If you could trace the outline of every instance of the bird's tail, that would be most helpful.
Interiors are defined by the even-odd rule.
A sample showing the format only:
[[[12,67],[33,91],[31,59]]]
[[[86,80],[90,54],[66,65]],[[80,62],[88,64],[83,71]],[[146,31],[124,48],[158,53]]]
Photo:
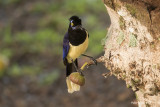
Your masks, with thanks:
[[[75,68],[73,64],[74,63],[68,63],[66,66],[66,80],[68,91],[68,93],[73,93],[75,91],[79,91],[80,89],[80,85],[78,85],[74,83],[69,79],[69,75],[73,72],[76,72]],[[78,67],[78,63],[77,58],[74,62],[77,67]]]

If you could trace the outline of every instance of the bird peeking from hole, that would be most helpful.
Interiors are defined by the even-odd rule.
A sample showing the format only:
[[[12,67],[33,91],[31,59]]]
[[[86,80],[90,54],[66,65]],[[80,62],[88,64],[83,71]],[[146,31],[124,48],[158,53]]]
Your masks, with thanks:
[[[93,60],[96,65],[97,65],[97,62],[93,57],[83,54],[86,50],[88,48],[89,38],[89,34],[86,29],[82,27],[81,20],[78,16],[72,16],[71,18],[70,16],[69,23],[70,21],[68,31],[65,35],[63,41],[63,62],[66,67],[66,80],[68,91],[69,93],[73,93],[74,91],[78,91],[80,90],[80,86],[83,86],[85,82],[85,79],[83,74],[82,71],[85,65],[87,65],[87,61],[81,68],[82,69],[78,69],[78,60],[77,58],[81,55],[87,57],[88,57]]]

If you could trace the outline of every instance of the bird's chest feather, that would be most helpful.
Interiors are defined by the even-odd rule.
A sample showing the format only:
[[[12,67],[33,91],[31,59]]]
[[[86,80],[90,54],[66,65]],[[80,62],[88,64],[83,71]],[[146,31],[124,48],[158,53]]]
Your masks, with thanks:
[[[72,43],[69,44],[70,46],[69,52],[67,56],[67,58],[69,62],[70,63],[71,63],[71,59],[75,60],[77,58],[86,51],[86,48],[87,50],[89,39],[88,41],[88,36],[87,34],[85,41],[81,44],[77,46],[70,44]]]

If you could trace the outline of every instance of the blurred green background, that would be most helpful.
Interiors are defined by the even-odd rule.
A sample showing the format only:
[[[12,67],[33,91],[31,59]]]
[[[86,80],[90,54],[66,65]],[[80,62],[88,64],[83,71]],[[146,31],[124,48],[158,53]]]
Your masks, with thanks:
[[[68,19],[73,15],[77,15],[82,19],[82,23],[83,27],[87,29],[90,35],[89,42],[89,46],[87,50],[86,54],[96,57],[103,55],[103,48],[105,37],[107,32],[107,28],[110,24],[110,20],[107,14],[105,6],[101,0],[0,0],[0,107],[65,107],[88,107],[88,105],[95,107],[104,107],[108,106],[113,107],[119,106],[120,107],[135,106],[130,104],[130,101],[135,98],[132,92],[126,89],[124,82],[118,81],[113,77],[108,80],[104,79],[101,74],[107,71],[102,65],[95,67],[90,67],[85,73],[86,80],[86,84],[79,93],[69,94],[68,95],[65,80],[65,68],[63,64],[62,57],[62,43],[64,35],[67,31],[69,22]],[[87,59],[81,57],[79,61],[81,64]],[[115,88],[119,86],[119,89]]]
[[[107,32],[106,28],[108,24],[106,19],[107,17],[106,10],[102,2],[98,0],[82,0],[78,1],[74,0],[1,0],[0,3],[0,36],[0,55],[7,58],[9,63],[8,67],[5,70],[5,75],[13,76],[32,75],[36,75],[43,73],[48,73],[46,78],[52,78],[51,79],[44,80],[50,83],[54,82],[53,81],[53,76],[56,79],[59,74],[64,69],[62,61],[62,43],[64,34],[67,32],[69,22],[68,19],[73,15],[77,15],[82,19],[82,23],[83,27],[87,29],[90,35],[90,40],[89,47],[86,53],[90,55],[94,56],[98,55],[103,52],[103,46],[101,45],[101,41],[105,36]]]

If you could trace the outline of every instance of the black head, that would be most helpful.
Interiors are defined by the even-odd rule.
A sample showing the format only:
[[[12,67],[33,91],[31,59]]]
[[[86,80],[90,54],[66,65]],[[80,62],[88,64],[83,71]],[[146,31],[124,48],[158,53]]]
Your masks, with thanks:
[[[69,20],[70,22],[70,26],[73,27],[78,26],[76,25],[81,25],[81,19],[77,16],[72,16],[72,18],[71,16]]]

